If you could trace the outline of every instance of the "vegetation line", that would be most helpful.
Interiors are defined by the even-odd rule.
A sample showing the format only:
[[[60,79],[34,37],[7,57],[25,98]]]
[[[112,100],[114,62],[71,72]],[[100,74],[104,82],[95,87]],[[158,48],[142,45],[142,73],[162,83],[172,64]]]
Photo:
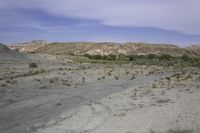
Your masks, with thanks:
[[[200,67],[200,58],[198,57],[190,57],[187,55],[177,56],[173,56],[169,54],[155,55],[157,54],[139,55],[117,55],[119,56],[113,55],[93,55],[85,54],[84,57],[85,57],[89,60],[81,60],[79,61],[94,63],[118,63],[116,64],[131,63],[137,65],[151,65],[168,66],[186,67],[191,66],[196,67]]]

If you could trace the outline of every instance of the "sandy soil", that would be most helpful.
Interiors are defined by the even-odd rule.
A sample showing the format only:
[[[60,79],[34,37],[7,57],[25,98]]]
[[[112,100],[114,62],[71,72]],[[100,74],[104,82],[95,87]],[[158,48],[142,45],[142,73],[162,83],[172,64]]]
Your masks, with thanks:
[[[196,68],[187,68],[181,69],[153,66],[134,66],[130,64],[123,65],[105,64],[81,64],[71,63],[67,60],[48,56],[52,60],[38,61],[39,68],[32,69],[28,67],[29,62],[17,61],[1,61],[0,70],[0,132],[5,133],[30,133],[34,132],[41,133],[103,133],[200,133],[200,69]]]

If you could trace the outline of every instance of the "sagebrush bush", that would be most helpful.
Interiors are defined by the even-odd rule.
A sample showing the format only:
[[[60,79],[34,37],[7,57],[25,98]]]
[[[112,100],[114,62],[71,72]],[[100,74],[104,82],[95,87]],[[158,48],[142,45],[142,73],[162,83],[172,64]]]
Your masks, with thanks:
[[[38,68],[38,64],[34,62],[33,62],[29,64],[29,68]]]
[[[85,77],[82,77],[82,83],[85,83]]]
[[[119,77],[117,76],[114,77],[116,78],[114,79],[119,80]]]

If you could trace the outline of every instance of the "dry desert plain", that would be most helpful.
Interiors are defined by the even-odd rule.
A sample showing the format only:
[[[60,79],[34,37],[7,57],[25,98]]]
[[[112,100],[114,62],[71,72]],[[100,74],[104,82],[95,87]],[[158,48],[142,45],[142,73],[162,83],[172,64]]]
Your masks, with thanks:
[[[175,67],[135,65],[131,64],[104,64],[74,63],[69,60],[55,56],[45,55],[37,55],[37,54],[25,59],[1,59],[0,64],[0,133],[200,133],[200,69],[195,67],[175,68]],[[38,68],[30,68],[29,63],[33,61],[38,64]]]

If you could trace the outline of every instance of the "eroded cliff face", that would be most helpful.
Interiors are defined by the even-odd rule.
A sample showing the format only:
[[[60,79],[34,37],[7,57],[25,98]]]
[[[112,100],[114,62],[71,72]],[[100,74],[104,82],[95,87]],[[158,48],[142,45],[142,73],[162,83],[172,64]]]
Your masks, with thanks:
[[[21,52],[28,52],[41,53],[57,55],[63,54],[72,55],[82,55],[86,54],[95,55],[109,55],[111,54],[116,55],[123,54],[127,55],[134,54],[170,54],[176,56],[178,56],[186,54],[194,56],[200,56],[200,46],[198,45],[194,45],[190,47],[185,48],[181,48],[175,45],[161,44],[157,44],[137,43],[132,43],[132,42],[121,44],[123,43],[118,43],[106,42],[102,43],[88,42],[70,42],[58,43],[60,42],[53,43],[49,43],[45,41],[31,41],[33,42],[24,43],[21,45],[13,45],[9,47],[13,49],[17,49]]]

